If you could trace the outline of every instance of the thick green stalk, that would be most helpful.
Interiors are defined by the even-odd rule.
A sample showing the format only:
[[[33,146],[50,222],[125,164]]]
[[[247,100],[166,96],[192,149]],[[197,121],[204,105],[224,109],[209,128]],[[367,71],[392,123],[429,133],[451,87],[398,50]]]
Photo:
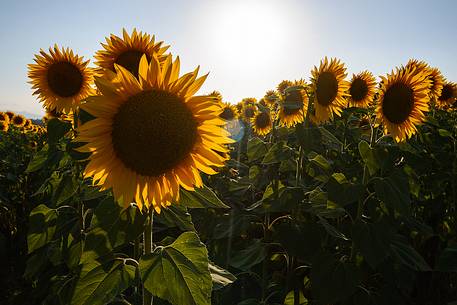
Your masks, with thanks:
[[[153,209],[151,208],[149,212],[149,214],[144,230],[143,234],[144,242],[144,255],[147,255],[152,253],[153,248],[153,244],[152,242],[153,238],[153,234],[152,230],[153,226]],[[143,288],[143,305],[152,305],[153,303],[153,296],[150,292]]]

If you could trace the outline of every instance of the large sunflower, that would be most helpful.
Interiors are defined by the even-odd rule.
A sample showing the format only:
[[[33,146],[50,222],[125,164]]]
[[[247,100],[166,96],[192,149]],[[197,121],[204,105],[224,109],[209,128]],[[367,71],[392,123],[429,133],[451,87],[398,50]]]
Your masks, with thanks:
[[[330,61],[326,57],[320,64],[320,68],[314,67],[311,73],[313,86],[314,98],[315,118],[316,122],[324,122],[332,119],[334,114],[340,115],[345,104],[346,93],[349,88],[349,83],[344,80],[346,76],[346,69],[343,63],[333,57]]]
[[[298,89],[287,92],[286,94],[281,101],[281,102],[278,114],[279,121],[282,126],[292,127],[299,123],[303,122],[307,112],[308,108],[308,97],[304,89]]]
[[[252,130],[253,128],[254,133],[260,136],[264,136],[266,135],[272,130],[273,122],[269,111],[261,111],[263,112],[258,112],[251,120]]]
[[[15,126],[19,128],[23,128],[26,123],[26,118],[23,116],[19,114],[15,114],[11,120],[11,123]]]
[[[223,103],[222,106],[223,111],[219,114],[219,117],[227,121],[230,121],[236,119],[238,115],[237,110],[235,106],[229,103]]]
[[[45,108],[51,110],[56,110],[60,112],[69,112],[77,106],[81,100],[85,98],[92,93],[93,73],[92,69],[87,67],[89,61],[83,61],[83,57],[74,54],[72,50],[68,48],[59,49],[56,44],[53,48],[49,48],[49,54],[40,49],[40,54],[34,56],[36,64],[29,64],[28,76],[34,90],[33,94],[37,96],[43,103]]]
[[[364,71],[357,74],[353,74],[350,84],[349,91],[349,102],[350,106],[355,107],[365,108],[369,107],[373,100],[376,92],[376,81],[372,73],[368,71]]]
[[[430,67],[425,61],[420,61],[416,59],[410,59],[404,68],[408,68],[411,70],[415,70],[418,72],[423,72],[428,74],[428,76],[431,80],[430,94],[432,98],[437,98],[441,95],[441,91],[443,87],[444,83],[444,79],[439,69]]]
[[[214,167],[222,167],[227,157],[225,144],[234,142],[228,137],[229,133],[224,130],[225,121],[218,117],[223,109],[208,96],[193,96],[205,81],[206,76],[197,78],[198,69],[179,78],[179,61],[172,62],[172,58],[169,54],[161,66],[156,55],[153,55],[149,64],[145,55],[140,59],[138,79],[122,66],[114,65],[117,73],[115,82],[105,78],[96,78],[96,84],[102,95],[88,98],[82,108],[96,118],[78,127],[78,141],[87,143],[79,149],[90,153],[89,162],[84,172],[85,177],[93,177],[94,184],[98,185],[105,189],[112,188],[115,198],[127,205],[133,200],[142,208],[154,208],[157,212],[179,199],[179,185],[188,190],[203,186],[199,171],[209,174],[216,174]]]
[[[405,140],[413,135],[417,130],[417,125],[424,121],[425,115],[429,108],[429,90],[431,81],[426,71],[409,67],[405,67],[394,71],[386,77],[382,77],[379,100],[376,111],[377,119],[383,123],[385,134],[390,133],[394,140],[398,142]]]
[[[279,94],[283,95],[288,87],[293,86],[293,82],[288,80],[282,80],[277,86],[277,90]]]
[[[457,99],[457,84],[449,82],[448,82],[444,84],[444,85],[441,93],[437,100],[437,104],[439,108],[443,109],[452,106]]]
[[[106,38],[106,44],[102,43],[104,49],[97,51],[96,55],[94,56],[96,60],[95,64],[99,66],[100,68],[115,72],[115,63],[121,66],[137,77],[138,77],[139,62],[143,55],[146,55],[148,61],[150,61],[154,55],[158,57],[160,63],[167,58],[163,53],[170,47],[168,46],[162,46],[163,42],[155,42],[155,37],[142,32],[138,32],[134,28],[130,36],[124,28],[123,31],[123,38],[111,34],[109,38]],[[178,62],[177,67],[179,67],[179,57]]]

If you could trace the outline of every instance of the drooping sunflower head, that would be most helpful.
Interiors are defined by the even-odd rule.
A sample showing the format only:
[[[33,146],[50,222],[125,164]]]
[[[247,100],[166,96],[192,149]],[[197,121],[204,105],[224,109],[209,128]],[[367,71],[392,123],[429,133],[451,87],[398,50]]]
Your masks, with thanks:
[[[223,103],[223,110],[220,114],[219,117],[226,121],[231,121],[237,118],[238,115],[237,110],[235,106],[229,103]]]
[[[269,111],[261,111],[256,114],[251,120],[252,130],[253,128],[254,133],[260,136],[264,136],[266,135],[272,130],[273,122],[271,115]]]
[[[25,117],[19,114],[15,114],[17,115],[14,115],[11,121],[12,124],[17,127],[20,128],[24,127],[26,121]]]
[[[216,91],[211,92],[209,95],[209,96],[214,98],[218,101],[216,102],[222,103],[223,98],[221,93],[220,92],[215,90]]]
[[[248,97],[250,98],[243,98],[242,100],[242,104],[245,105],[255,105],[257,102],[256,98]]]
[[[15,113],[11,111],[7,111],[5,112],[9,118],[10,122],[11,121],[15,114]]]
[[[3,112],[0,112],[0,121],[2,122],[6,122],[6,124],[9,124],[10,119],[7,113]]]
[[[437,68],[430,68],[428,69],[429,75],[429,77],[431,81],[431,85],[430,90],[431,97],[436,99],[441,96],[441,94],[444,84],[444,79],[439,69]]]
[[[277,94],[274,90],[270,90],[265,93],[264,99],[268,105],[273,106],[279,99],[279,98]]]
[[[283,95],[285,91],[288,87],[293,86],[293,82],[289,80],[282,80],[277,86],[277,90],[279,94]]]
[[[376,82],[374,77],[372,73],[368,71],[364,71],[356,75],[354,73],[350,83],[349,92],[349,102],[350,106],[355,107],[365,108],[369,107],[373,100],[376,92]]]
[[[319,68],[315,67],[311,72],[312,76],[312,82],[314,94],[314,100],[315,116],[316,122],[324,122],[332,119],[334,114],[340,115],[345,104],[345,97],[347,96],[347,92],[349,88],[349,83],[345,81],[346,73],[346,69],[343,63],[333,57],[330,61],[325,56],[325,59],[321,61]]]
[[[40,49],[40,54],[35,55],[35,64],[28,64],[28,76],[32,85],[33,92],[43,104],[46,109],[54,110],[55,109],[60,112],[69,112],[79,105],[80,101],[92,94],[93,73],[91,68],[87,67],[89,61],[83,61],[83,57],[74,54],[72,50],[68,48],[61,48],[60,50],[56,44],[53,48],[49,48],[49,54]]]
[[[424,61],[415,59],[410,59],[407,63],[405,67],[405,68],[411,70],[409,71],[415,70],[422,71],[427,70],[430,68],[428,64]]]
[[[429,108],[429,90],[431,81],[425,69],[421,71],[413,68],[405,68],[398,69],[385,77],[382,77],[379,100],[376,111],[377,119],[383,124],[385,134],[390,133],[393,139],[398,142],[406,140],[414,134],[417,130],[417,125],[424,121],[425,115]]]
[[[162,46],[163,42],[155,42],[155,37],[143,32],[138,32],[134,28],[130,36],[124,28],[123,30],[123,38],[119,37],[113,34],[111,34],[109,38],[105,38],[107,42],[101,44],[104,49],[97,51],[95,57],[96,61],[95,64],[103,69],[115,72],[115,64],[122,66],[138,78],[138,70],[140,60],[144,54],[149,62],[155,55],[161,63],[166,57],[164,53],[170,46]]]
[[[440,109],[444,109],[449,107],[453,105],[456,102],[457,98],[457,84],[451,82],[447,82],[443,85],[441,93],[437,100],[437,104]]]
[[[121,66],[115,65],[117,75],[115,81],[105,77],[96,79],[96,84],[102,95],[89,97],[81,108],[96,118],[78,127],[78,141],[87,143],[78,150],[92,153],[83,175],[93,178],[94,184],[100,185],[104,189],[112,188],[115,198],[128,205],[134,200],[140,208],[154,208],[157,212],[179,199],[180,186],[188,190],[203,186],[200,171],[209,174],[216,174],[215,168],[224,166],[228,150],[225,144],[232,143],[228,132],[224,130],[225,121],[219,118],[222,108],[208,96],[194,96],[206,79],[206,75],[197,79],[198,68],[194,71],[179,77],[179,60],[173,62],[170,54],[161,64],[157,56],[153,55],[149,64],[146,55],[141,58],[139,66],[139,79]]]
[[[287,91],[281,102],[278,114],[279,121],[282,126],[286,126],[289,128],[295,126],[295,125],[304,121],[308,108],[308,97],[304,89],[298,89]]]
[[[7,132],[9,128],[9,125],[7,121],[0,121],[0,131]]]

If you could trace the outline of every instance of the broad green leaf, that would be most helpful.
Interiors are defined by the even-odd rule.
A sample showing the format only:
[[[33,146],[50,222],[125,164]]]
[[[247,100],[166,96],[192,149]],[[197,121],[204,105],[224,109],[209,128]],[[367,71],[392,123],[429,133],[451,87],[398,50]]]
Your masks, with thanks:
[[[392,242],[391,247],[392,256],[398,260],[401,263],[415,271],[431,271],[430,267],[419,253],[411,246],[406,242],[405,238],[398,234]]]
[[[27,238],[28,250],[28,254],[43,246],[52,240],[55,232],[57,217],[57,210],[48,208],[46,205],[41,204],[31,211],[29,222],[29,228]]]
[[[270,149],[267,152],[262,160],[263,165],[264,164],[271,164],[278,163],[282,161],[290,159],[292,156],[293,150],[289,147],[288,147],[284,141],[283,141],[275,143],[272,147],[271,145]]]
[[[331,166],[327,159],[321,155],[314,152],[311,152],[308,156],[308,160],[313,164],[326,171],[329,171],[331,168]]]
[[[371,267],[375,268],[378,264],[386,258],[389,252],[392,235],[390,225],[387,223],[382,222],[370,224],[358,220],[353,226],[352,231],[352,237],[357,248]]]
[[[361,271],[353,264],[349,262],[342,262],[329,255],[324,254],[319,256],[313,264],[311,272],[311,276],[312,290],[313,294],[319,302],[319,304],[334,304],[343,301],[352,295],[357,291],[357,287],[361,281]]]
[[[77,192],[79,185],[79,181],[74,177],[68,175],[64,175],[61,179],[59,184],[53,195],[53,202],[58,206],[60,205],[72,197]]]
[[[364,193],[364,189],[362,185],[349,182],[342,173],[333,173],[326,185],[328,195],[328,199],[340,206],[343,207],[347,205],[358,201],[363,194]]]
[[[457,272],[457,246],[454,245],[453,247],[449,247],[444,249],[439,257],[435,268],[437,271],[448,272]]]
[[[159,247],[151,254],[143,256],[140,260],[139,266],[142,280],[145,288],[154,295],[169,302],[174,305],[210,305],[210,300],[212,288],[212,279],[208,267],[208,257],[206,247],[200,241],[197,234],[193,232],[185,232],[178,237],[171,245],[164,247]]]
[[[52,118],[54,119],[49,120],[47,124],[47,129],[48,141],[49,145],[55,145],[71,128],[71,123],[60,120],[56,118]]]
[[[195,188],[195,192],[192,192],[181,189],[180,194],[180,198],[179,203],[189,208],[231,208],[224,204],[212,190],[208,187],[204,185],[203,187],[199,188]]]
[[[318,216],[319,220],[318,223],[320,223],[324,228],[327,232],[327,233],[336,238],[341,239],[345,241],[349,241],[349,240],[345,235],[344,233],[340,231],[335,227],[329,223],[326,219],[321,216]]]
[[[41,150],[36,153],[35,154],[30,162],[27,167],[26,172],[29,173],[34,172],[44,167],[45,164],[48,159],[49,151],[49,146],[45,144]]]
[[[209,263],[209,272],[210,270],[213,286],[213,290],[221,289],[222,288],[234,282],[237,278],[232,274],[228,271],[218,266],[213,263]]]
[[[408,178],[404,173],[400,171],[393,172],[393,174],[386,178],[378,178],[374,179],[374,187],[377,195],[380,200],[390,208],[405,216],[410,215],[410,200]]]
[[[251,139],[250,139],[247,146],[247,152],[248,160],[251,162],[259,159],[264,157],[264,156],[267,152],[267,146],[265,142],[264,142],[260,139],[256,137]]]
[[[100,265],[91,265],[92,269],[84,270],[77,282],[71,303],[71,305],[104,305],[114,300],[116,296],[121,293],[133,283],[135,276],[135,266],[127,265],[121,260],[116,260]]]
[[[251,267],[256,265],[261,262],[265,259],[267,254],[266,250],[266,246],[261,240],[257,239],[253,239],[248,247],[236,252],[234,252],[230,258],[229,264],[234,267],[241,270],[245,271],[250,269]]]
[[[367,142],[362,140],[358,145],[359,152],[361,157],[368,169],[371,176],[372,176],[380,169],[384,167],[384,164],[388,155],[388,151],[384,148],[371,148]]]
[[[183,205],[173,205],[162,210],[160,214],[154,215],[154,220],[159,222],[169,227],[177,227],[183,231],[195,231],[195,228],[191,218],[191,216],[188,212],[187,208]]]
[[[297,304],[301,305],[305,305],[309,304],[308,300],[304,296],[302,291],[299,291],[298,296],[298,301],[299,302],[295,303],[295,294],[293,290],[287,294],[285,299],[284,301],[284,305],[293,305]]]

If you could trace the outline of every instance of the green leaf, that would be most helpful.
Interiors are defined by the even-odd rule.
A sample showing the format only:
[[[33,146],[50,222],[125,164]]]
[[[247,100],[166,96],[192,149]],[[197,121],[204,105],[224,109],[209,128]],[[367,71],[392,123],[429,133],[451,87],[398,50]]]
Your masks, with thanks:
[[[77,191],[79,186],[79,182],[78,179],[72,176],[66,175],[67,176],[63,176],[59,183],[59,184],[55,191],[53,195],[53,202],[58,206],[60,205],[72,197]]]
[[[204,185],[203,187],[199,188],[195,188],[195,192],[192,192],[181,189],[179,203],[189,208],[226,208],[224,209],[231,208],[224,204],[212,190],[208,187]]]
[[[43,246],[52,240],[55,232],[57,216],[57,210],[48,208],[46,205],[41,204],[32,210],[30,215],[29,222],[29,229],[27,237],[28,253],[32,252]]]
[[[261,262],[265,259],[267,254],[266,249],[266,245],[258,239],[252,239],[249,246],[235,253],[231,256],[229,264],[234,267],[241,270],[245,271],[250,269],[251,267],[256,265]]]
[[[265,142],[264,142],[260,139],[256,137],[249,139],[249,141],[247,147],[247,152],[248,160],[251,162],[259,159],[263,157],[267,152],[267,146]]]
[[[27,167],[26,172],[29,173],[34,172],[44,167],[45,164],[48,159],[49,151],[49,146],[45,145],[42,149],[35,154],[30,162]]]
[[[292,155],[293,150],[289,147],[288,147],[284,141],[283,141],[275,143],[273,146],[272,145],[265,155],[262,161],[263,164],[271,164],[278,163],[282,161],[290,159]]]
[[[167,209],[162,209],[161,213],[154,216],[155,220],[169,227],[177,227],[183,231],[196,231],[190,215],[186,207],[182,205],[173,205],[166,208]]]
[[[197,234],[193,232],[185,232],[178,237],[171,245],[164,247],[159,247],[151,254],[143,256],[140,260],[139,266],[142,280],[145,288],[154,295],[175,305],[210,305],[210,300],[212,288],[212,279],[208,267],[208,257],[206,247],[200,241]]]
[[[331,168],[330,164],[326,158],[321,155],[314,152],[311,152],[308,156],[308,160],[313,164],[326,171],[329,171]]]
[[[457,272],[457,246],[454,245],[454,246],[446,248],[442,251],[441,255],[440,255],[435,268],[437,271],[448,272]]]
[[[135,278],[135,266],[127,265],[121,260],[116,260],[103,264],[92,264],[86,269],[81,272],[81,276],[77,281],[74,293],[71,301],[71,305],[104,305],[114,300],[116,296],[121,293],[132,284]]]
[[[371,148],[367,142],[363,140],[359,142],[358,147],[360,155],[365,164],[368,168],[370,175],[373,176],[379,169],[383,168],[385,162],[388,155],[387,149],[383,148],[377,148],[375,149]]]
[[[392,232],[389,224],[381,222],[377,223],[369,224],[362,221],[357,221],[353,226],[352,231],[352,235],[355,245],[371,267],[375,268],[388,255],[392,238]]]
[[[311,274],[312,291],[318,300],[320,304],[333,304],[346,299],[351,296],[357,291],[357,287],[361,281],[361,272],[354,264],[337,260],[330,255],[319,255],[312,267]]]
[[[55,145],[71,128],[71,123],[60,120],[56,118],[52,118],[54,119],[49,120],[47,124],[47,129],[48,141],[49,145]]]
[[[85,256],[81,261],[85,262],[89,259],[97,258],[106,254],[114,249],[123,245],[137,238],[143,231],[143,225],[147,216],[141,213],[136,207],[132,206],[125,208],[120,207],[111,197],[108,197],[97,206],[94,212],[89,232],[87,233],[84,245]]]
[[[332,225],[324,218],[320,216],[318,216],[319,220],[318,223],[320,223],[324,228],[327,232],[327,233],[336,238],[341,239],[345,241],[349,241],[349,239],[341,232]]]
[[[232,274],[228,271],[218,266],[213,263],[209,263],[209,270],[211,275],[213,286],[213,290],[221,289],[222,288],[234,282],[237,278]]]
[[[295,305],[295,294],[293,290],[287,294],[285,299],[284,301],[284,305]],[[305,305],[309,304],[308,300],[304,296],[302,291],[299,291],[299,295],[298,299],[299,299],[297,304],[301,305]]]
[[[410,215],[410,200],[408,178],[403,172],[398,170],[390,176],[386,178],[378,178],[374,179],[374,187],[377,195],[380,200],[390,208],[405,216]]]
[[[358,201],[363,194],[364,193],[364,189],[362,185],[349,182],[346,178],[343,173],[334,173],[332,175],[327,183],[327,187],[328,199],[340,206],[343,207],[347,205]]]
[[[416,271],[431,271],[430,267],[423,258],[412,246],[408,245],[404,237],[398,234],[393,241],[391,245],[392,256],[398,260],[401,263]]]
[[[447,130],[443,129],[438,129],[438,132],[441,137],[447,137],[452,138],[452,133]]]

